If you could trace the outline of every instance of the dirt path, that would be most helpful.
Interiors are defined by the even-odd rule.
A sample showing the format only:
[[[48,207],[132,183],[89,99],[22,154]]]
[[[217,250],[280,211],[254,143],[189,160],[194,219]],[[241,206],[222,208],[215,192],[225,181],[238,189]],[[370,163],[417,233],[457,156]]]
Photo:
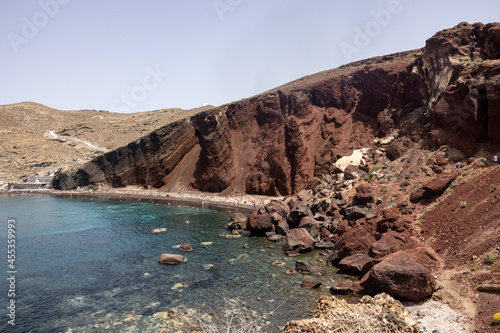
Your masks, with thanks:
[[[50,138],[55,140],[59,140],[67,142],[75,141],[80,143],[89,147],[93,150],[104,152],[108,152],[109,151],[107,148],[103,147],[97,146],[85,140],[80,139],[76,137],[70,136],[63,136],[59,135],[54,131],[56,130],[52,130],[48,132],[43,135],[46,136]]]

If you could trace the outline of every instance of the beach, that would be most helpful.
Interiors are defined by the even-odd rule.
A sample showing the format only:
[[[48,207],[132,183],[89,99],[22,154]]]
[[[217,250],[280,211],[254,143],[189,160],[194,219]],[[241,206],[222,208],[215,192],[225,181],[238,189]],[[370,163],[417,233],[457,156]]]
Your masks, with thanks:
[[[206,192],[202,193],[189,192],[181,193],[164,192],[154,189],[144,189],[138,186],[130,186],[123,188],[115,188],[107,190],[98,191],[82,189],[66,191],[50,190],[45,189],[27,190],[11,190],[1,191],[0,193],[31,194],[46,194],[58,197],[74,197],[104,199],[108,199],[145,202],[180,205],[199,207],[214,209],[224,209],[251,212],[256,208],[264,206],[272,200],[280,200],[280,197],[258,196],[254,195],[226,196]]]

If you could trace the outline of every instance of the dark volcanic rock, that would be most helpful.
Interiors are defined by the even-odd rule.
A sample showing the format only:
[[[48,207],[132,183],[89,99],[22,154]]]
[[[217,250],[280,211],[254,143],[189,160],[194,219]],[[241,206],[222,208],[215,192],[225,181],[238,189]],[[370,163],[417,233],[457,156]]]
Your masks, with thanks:
[[[272,200],[264,207],[266,211],[266,212],[270,214],[275,212],[277,213],[284,218],[286,218],[290,212],[290,208],[283,202],[275,201],[277,200]]]
[[[441,195],[448,187],[451,183],[460,173],[459,171],[455,171],[455,172],[444,174],[439,175],[423,186],[421,187],[425,190],[435,195]]]
[[[344,171],[344,179],[346,180],[350,180],[359,179],[363,174],[364,176],[364,171],[359,168],[359,166],[355,165],[350,165],[346,167]]]
[[[376,217],[376,214],[372,207],[369,207],[358,205],[356,206],[355,206],[344,208],[345,216],[350,220],[356,220],[362,218],[366,218],[370,219]]]
[[[297,201],[291,210],[287,218],[289,224],[292,228],[296,228],[304,217],[312,217],[313,215],[309,207],[306,202],[301,201]]]
[[[413,301],[418,301],[430,296],[434,290],[435,284],[434,280],[430,273],[426,268],[415,261],[404,252],[399,252],[392,255],[380,263],[375,265],[361,280],[361,287],[371,294],[376,294],[384,292],[400,300]]]
[[[264,236],[266,232],[274,231],[273,230],[274,227],[271,215],[266,213],[267,214],[257,214],[251,215],[248,219],[247,228],[253,235],[260,236]]]
[[[288,231],[286,238],[286,247],[285,247],[287,251],[302,252],[307,252],[313,250],[315,246],[315,241],[310,235],[306,229],[302,228],[296,228]]]
[[[302,228],[306,229],[313,239],[315,239],[319,237],[320,228],[320,224],[317,221],[310,217],[305,217],[303,218],[302,218],[298,226],[298,228]]]
[[[296,271],[301,272],[299,273],[307,274],[320,275],[324,272],[323,271],[317,268],[316,268],[311,264],[305,261],[299,260],[297,260],[296,263],[295,267]]]
[[[375,238],[372,232],[368,230],[364,226],[357,225],[346,231],[339,239],[335,245],[335,250],[337,254],[338,261],[348,256],[358,253],[368,255],[369,250],[371,245],[375,242]]]
[[[356,199],[360,202],[358,203],[365,204],[372,203],[375,197],[376,193],[376,188],[371,185],[367,183],[362,183],[356,187]]]
[[[275,222],[275,232],[280,235],[285,236],[289,230],[289,225],[285,218],[281,219],[277,222]]]
[[[368,256],[364,254],[356,254],[346,257],[340,261],[338,266],[341,272],[342,272],[354,275],[363,275],[367,273],[372,266],[371,261],[372,259]]]

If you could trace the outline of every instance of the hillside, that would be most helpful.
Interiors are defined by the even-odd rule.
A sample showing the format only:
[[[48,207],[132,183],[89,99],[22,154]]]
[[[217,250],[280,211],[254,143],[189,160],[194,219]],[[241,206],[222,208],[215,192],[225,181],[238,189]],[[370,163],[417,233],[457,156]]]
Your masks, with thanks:
[[[189,110],[175,109],[167,109],[147,112],[124,114],[90,110],[74,111],[67,111],[57,110],[38,104],[29,102],[0,106],[0,180],[7,181],[17,181],[21,178],[35,174],[77,167],[86,162],[85,157],[92,158],[106,152],[127,144],[163,125],[183,118],[189,117],[206,108]]]
[[[311,178],[332,172],[339,157],[351,154],[355,149],[368,148],[375,150],[374,139],[394,136],[403,152],[410,144],[420,150],[433,151],[446,144],[463,152],[465,157],[474,155],[483,149],[494,155],[500,142],[497,129],[499,124],[500,47],[499,24],[463,24],[438,33],[428,40],[425,48],[366,60],[305,77],[256,96],[204,111],[177,125],[186,128],[184,135],[169,131],[153,132],[114,153],[112,152],[86,164],[75,175],[65,174],[56,181],[56,187],[64,189],[94,183],[122,186],[127,185],[149,185],[167,190],[180,187],[212,192],[281,195],[296,193],[305,187]],[[166,132],[194,142],[189,148],[174,138],[161,138],[179,154],[174,165],[147,148]],[[193,173],[186,175],[186,166],[191,167]],[[137,146],[144,146],[138,155]],[[153,151],[163,151],[160,146]]]

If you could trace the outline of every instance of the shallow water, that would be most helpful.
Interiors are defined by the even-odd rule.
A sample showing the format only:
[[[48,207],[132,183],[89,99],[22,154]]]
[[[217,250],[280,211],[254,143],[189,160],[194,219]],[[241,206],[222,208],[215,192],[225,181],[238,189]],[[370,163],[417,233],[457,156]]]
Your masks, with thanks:
[[[72,198],[56,198],[46,195],[0,195],[0,209],[2,221],[1,247],[7,248],[7,219],[16,218],[16,326],[8,325],[7,308],[8,304],[7,291],[9,287],[5,277],[0,285],[2,297],[0,332],[112,332],[171,331],[166,320],[182,322],[182,314],[223,313],[227,299],[238,298],[245,302],[246,309],[258,317],[267,332],[278,331],[288,320],[310,317],[316,300],[320,294],[328,294],[328,287],[340,279],[332,270],[323,278],[324,288],[317,290],[305,290],[300,287],[303,276],[283,274],[289,268],[293,268],[297,259],[313,260],[320,256],[316,253],[292,258],[285,257],[282,247],[285,243],[272,244],[261,238],[247,237],[228,239],[219,236],[230,217],[230,212],[171,205]],[[188,262],[173,266],[158,264],[158,258],[163,252],[183,254]],[[191,252],[183,252],[174,246],[188,241],[195,249]],[[167,228],[166,232],[152,233],[158,226]],[[7,259],[4,255],[4,275],[8,277]],[[285,262],[284,266],[273,266],[272,262]],[[201,246],[201,242],[215,242],[209,246]],[[249,249],[241,248],[247,242]]]

